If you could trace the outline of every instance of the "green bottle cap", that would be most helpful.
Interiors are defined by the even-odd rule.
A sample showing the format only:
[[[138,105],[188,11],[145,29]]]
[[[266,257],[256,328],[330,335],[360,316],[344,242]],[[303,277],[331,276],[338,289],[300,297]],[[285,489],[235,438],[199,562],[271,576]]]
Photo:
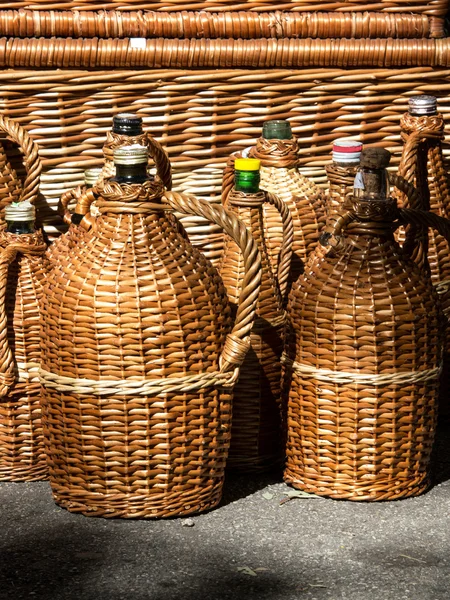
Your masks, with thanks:
[[[266,139],[276,139],[283,140],[292,139],[292,133],[291,126],[289,122],[285,120],[270,120],[272,121],[267,121],[263,124],[262,137]]]

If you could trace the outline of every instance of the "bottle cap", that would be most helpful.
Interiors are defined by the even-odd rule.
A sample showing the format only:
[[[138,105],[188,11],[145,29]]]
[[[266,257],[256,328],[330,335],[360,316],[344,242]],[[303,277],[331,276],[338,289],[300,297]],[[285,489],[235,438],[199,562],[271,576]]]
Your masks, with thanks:
[[[135,114],[129,113],[121,113],[114,116],[113,119],[113,125],[112,130],[114,133],[126,135],[131,136],[136,136],[142,134],[142,118]]]
[[[377,169],[385,169],[389,164],[391,158],[391,154],[388,150],[381,148],[370,148],[363,150],[361,154],[360,165],[362,167]]]
[[[287,139],[292,139],[292,133],[291,126],[289,122],[285,120],[271,120],[267,121],[263,124],[262,137],[265,139],[278,139],[282,140]]]
[[[240,158],[235,160],[235,170],[242,171],[259,171],[260,169],[261,161],[258,159],[244,158]]]
[[[102,173],[102,168],[93,168],[85,171],[84,172],[84,178],[85,184],[86,186],[90,186],[92,187],[97,181],[101,175]]]
[[[128,146],[125,146],[118,148],[113,151],[113,155],[114,163],[118,165],[132,165],[136,164],[147,163],[148,159],[148,151],[147,147],[136,144]]]
[[[342,138],[337,140],[333,143],[332,154],[333,162],[353,164],[357,164],[359,163],[363,145],[359,140],[354,140]]]
[[[410,98],[408,102],[409,113],[414,116],[427,115],[435,115],[437,112],[437,98],[433,96],[429,95],[422,95],[416,96]]]
[[[9,205],[5,207],[4,216],[5,214],[5,220],[10,222],[19,221],[34,221],[35,217],[35,206],[28,201],[24,201],[22,202],[14,202]]]

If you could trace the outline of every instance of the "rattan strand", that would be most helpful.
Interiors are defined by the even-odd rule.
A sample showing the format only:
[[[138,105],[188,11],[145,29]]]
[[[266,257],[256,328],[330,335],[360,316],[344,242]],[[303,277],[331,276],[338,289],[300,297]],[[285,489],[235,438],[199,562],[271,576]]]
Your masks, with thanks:
[[[430,281],[401,250],[393,239],[393,228],[403,222],[437,225],[447,236],[450,232],[449,223],[419,211],[392,210],[388,203],[378,204],[375,211],[364,213],[375,217],[378,221],[358,222],[355,214],[348,213],[332,226],[337,242],[326,249],[319,246],[290,297],[290,320],[294,333],[287,344],[286,386],[289,391],[287,465],[284,478],[297,487],[320,495],[357,500],[386,500],[416,495],[426,490],[436,419],[436,405],[442,356],[442,316]],[[362,204],[357,201],[353,203],[357,211]]]
[[[156,202],[163,186],[124,186],[123,214],[109,213],[108,204],[116,208],[120,201],[116,183],[103,180],[97,184],[99,216],[81,244],[60,258],[48,275],[43,310],[44,344],[42,369],[43,399],[51,483],[56,502],[70,510],[88,515],[150,518],[188,514],[214,507],[220,499],[230,434],[231,392],[225,386],[233,383],[247,351],[260,279],[260,261],[257,247],[243,225],[219,207],[168,192],[164,202]],[[248,270],[234,328],[222,282],[205,258],[190,246],[168,209],[210,217],[235,238],[242,248]],[[137,215],[132,209],[133,200],[140,205]]]
[[[152,1],[140,0],[114,0],[107,2],[103,0],[15,0],[14,7],[31,9],[86,10],[119,10],[126,11],[134,9],[166,11],[195,10],[209,11],[240,10],[268,11],[273,9],[273,2],[266,0],[244,0],[240,2],[233,0],[188,0],[184,2],[179,0]],[[428,2],[421,0],[412,0],[397,2],[393,0],[354,0],[350,1],[324,0],[292,0],[288,2],[277,2],[277,9],[284,10],[318,11],[325,10],[344,11],[366,10],[396,12],[410,12],[444,16],[449,8],[448,0],[432,0]],[[5,2],[0,2],[0,9],[10,9],[12,4]]]
[[[180,12],[135,12],[109,11],[95,12],[7,10],[0,13],[0,35],[19,37],[48,37],[121,38],[125,37],[158,38],[216,38],[233,39],[282,38],[422,38],[444,36],[443,19],[430,18],[425,15],[370,12],[356,12],[340,13],[336,12],[306,13],[280,11],[261,13],[243,11],[216,13],[186,11]]]
[[[144,40],[145,46],[135,45],[133,39],[63,38],[4,38],[0,39],[0,68],[114,68],[118,67],[133,68],[216,68],[237,67],[267,68],[332,67],[401,67],[422,66],[443,67],[450,66],[450,41],[446,39],[324,39],[279,39],[235,40],[196,39],[174,40],[161,38]]]

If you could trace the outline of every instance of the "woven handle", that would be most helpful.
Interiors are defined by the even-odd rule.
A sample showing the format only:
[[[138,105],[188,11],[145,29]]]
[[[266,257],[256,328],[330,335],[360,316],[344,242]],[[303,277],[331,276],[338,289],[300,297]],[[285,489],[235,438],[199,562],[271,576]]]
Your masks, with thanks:
[[[277,277],[279,288],[282,298],[285,297],[288,287],[288,282],[291,264],[293,239],[294,237],[294,229],[292,217],[289,209],[285,203],[280,198],[274,194],[266,192],[267,202],[276,208],[280,214],[282,220],[283,232],[283,238],[278,257]]]
[[[39,243],[34,243],[31,241],[28,245],[25,240],[24,243],[11,243],[0,250],[0,397],[4,397],[8,392],[16,380],[16,371],[13,353],[9,345],[8,336],[8,326],[5,302],[8,285],[8,273],[9,267],[19,253],[26,255],[43,255],[46,249],[46,245],[42,242],[42,237]],[[35,236],[27,235],[25,237],[29,240]]]
[[[162,145],[148,133],[146,133],[147,145],[150,155],[154,161],[157,173],[167,190],[172,190],[172,175],[171,164],[168,155]]]
[[[23,127],[16,122],[3,115],[0,115],[0,129],[4,131],[10,139],[18,145],[24,157],[24,163],[27,173],[19,201],[23,201],[27,200],[34,204],[39,190],[40,176],[42,169],[42,165],[39,157],[37,144],[30,137]]]
[[[200,216],[221,227],[234,241],[242,252],[246,271],[239,300],[235,323],[232,331],[228,336],[219,363],[222,372],[228,371],[241,365],[250,346],[248,335],[252,327],[256,309],[256,305],[260,290],[261,274],[261,257],[255,241],[244,225],[239,219],[219,205],[213,205],[205,201],[200,200],[191,195],[169,192],[164,195],[164,201],[176,211],[183,214]]]
[[[84,216],[80,223],[83,228],[88,229],[91,227],[93,220],[90,214],[90,209],[91,205],[98,197],[93,188],[90,188],[84,191],[82,186],[78,186],[77,188],[68,191],[63,194],[59,200],[57,209],[59,214],[63,219],[66,224],[70,226],[72,223],[72,214],[68,207],[71,201],[76,200],[77,213]]]

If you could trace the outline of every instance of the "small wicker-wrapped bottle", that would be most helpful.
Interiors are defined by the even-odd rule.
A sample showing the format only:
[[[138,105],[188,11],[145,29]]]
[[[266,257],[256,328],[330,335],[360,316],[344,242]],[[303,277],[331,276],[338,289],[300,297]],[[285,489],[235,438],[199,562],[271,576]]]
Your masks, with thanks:
[[[137,146],[115,149],[116,178],[97,183],[99,213],[80,244],[73,246],[69,255],[60,258],[47,276],[43,307],[43,355],[41,378],[51,485],[56,502],[68,510],[94,516],[159,517],[189,514],[214,507],[220,499],[230,436],[232,389],[249,344],[247,337],[252,325],[260,278],[260,261],[256,244],[240,222],[220,207],[168,192],[163,202],[164,187],[159,178],[147,177],[147,149]],[[173,211],[204,216],[219,224],[239,242],[247,269],[234,328],[225,289],[217,272],[179,230]]]
[[[288,207],[292,217],[294,228],[293,250],[288,286],[303,272],[304,263],[317,242],[321,231],[325,224],[325,202],[324,193],[320,188],[301,173],[298,168],[298,143],[291,130],[289,122],[276,120],[264,123],[262,135],[257,141],[256,146],[250,149],[249,156],[261,160],[261,189],[277,195]],[[264,226],[267,233],[267,247],[273,272],[277,271],[279,251],[283,236],[283,229],[280,214],[271,204],[265,204],[264,209]],[[229,158],[224,174],[222,190],[222,203],[227,207],[227,198],[234,185],[234,160],[243,157],[242,153],[236,153]]]
[[[245,225],[257,244],[261,255],[262,280],[260,293],[257,303],[257,316],[250,335],[251,348],[242,365],[239,379],[234,390],[232,437],[228,464],[230,468],[245,471],[268,469],[280,463],[282,454],[281,413],[281,356],[283,348],[283,332],[285,320],[285,312],[283,306],[283,296],[286,290],[292,250],[293,229],[292,220],[286,205],[276,197],[259,190],[259,159],[237,159],[235,163],[235,187],[228,195],[228,207]],[[225,285],[232,306],[237,307],[245,271],[240,249],[232,239],[226,236],[222,258],[218,268]],[[273,273],[267,248],[270,235],[264,228],[263,206],[269,202],[280,212],[284,235],[280,249],[279,267],[277,273]]]
[[[38,193],[41,164],[38,156],[37,147],[25,131],[16,123],[0,115],[0,129],[6,132],[9,137],[18,144],[23,154],[27,175],[18,197],[11,196],[18,201],[3,206],[7,226],[0,231],[0,481],[32,481],[46,479],[47,469],[44,450],[40,400],[40,387],[38,375],[40,360],[40,343],[39,304],[42,293],[44,242],[41,232],[34,230],[34,203]]]
[[[298,143],[291,130],[289,121],[266,121],[263,126],[262,136],[258,139],[255,147],[251,149],[249,156],[261,160],[261,188],[278,196],[288,207],[292,217],[294,228],[291,268],[289,276],[289,286],[303,271],[304,265],[310,253],[318,242],[319,236],[325,224],[325,200],[323,191],[298,170]],[[277,269],[277,258],[283,235],[280,213],[272,205],[265,205],[264,210],[264,219],[266,231],[270,234],[266,238],[273,271]]]
[[[336,221],[346,199],[353,194],[353,185],[359,164],[362,147],[362,143],[356,140],[344,139],[338,139],[333,143],[332,162],[325,167],[329,185],[327,195],[326,207],[327,225],[331,225]]]
[[[321,495],[356,500],[385,500],[417,495],[428,486],[428,469],[435,429],[437,396],[442,358],[443,315],[431,282],[394,239],[393,233],[399,225],[407,223],[435,226],[449,238],[450,232],[449,222],[426,212],[397,209],[396,202],[387,196],[388,180],[384,168],[389,162],[389,153],[380,149],[363,151],[361,159],[362,185],[360,180],[348,212],[343,214],[323,237],[306,270],[291,292],[288,315],[292,331],[284,356],[288,395],[288,435],[285,480],[298,488]]]

